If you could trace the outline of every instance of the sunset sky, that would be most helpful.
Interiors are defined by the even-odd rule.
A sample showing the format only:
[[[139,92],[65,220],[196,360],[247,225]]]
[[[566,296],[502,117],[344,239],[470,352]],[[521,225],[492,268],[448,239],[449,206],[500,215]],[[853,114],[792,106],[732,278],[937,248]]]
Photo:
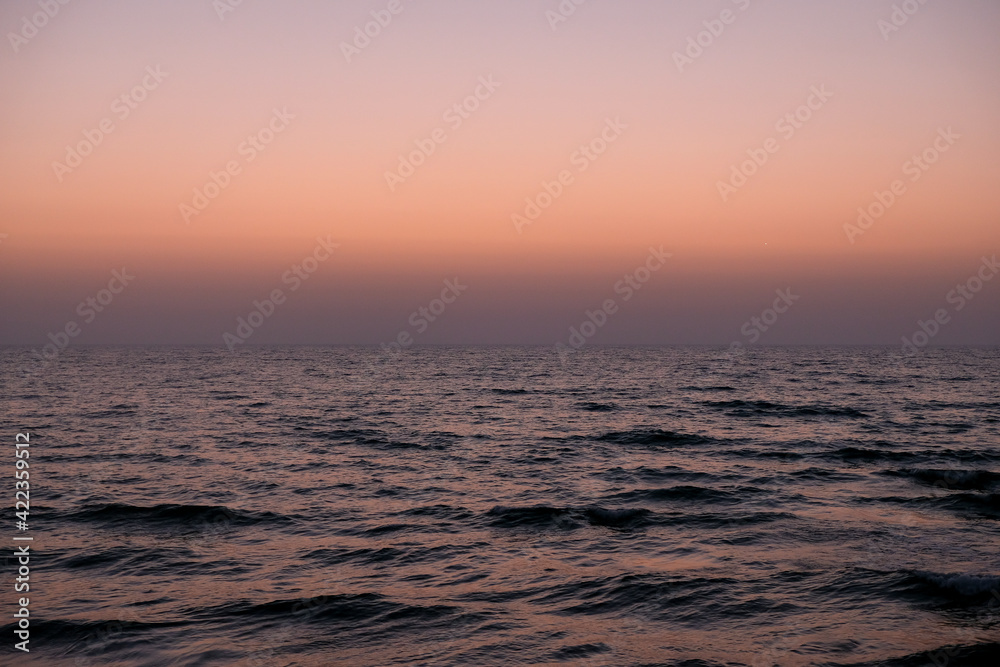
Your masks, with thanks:
[[[1000,251],[1000,4],[986,0],[907,2],[856,0],[585,1],[564,18],[558,0],[272,1],[125,0],[11,0],[0,4],[0,307],[0,344],[40,346],[72,320],[82,328],[74,343],[217,343],[277,288],[287,297],[247,343],[386,343],[409,331],[417,343],[557,343],[609,298],[619,306],[591,343],[746,343],[742,325],[771,306],[777,289],[790,288],[799,298],[758,343],[897,343],[942,308],[951,315],[934,344],[1000,344],[1000,274],[958,308],[946,297]],[[614,286],[647,261],[651,245],[673,255],[626,303]],[[136,277],[90,322],[77,309],[123,269]],[[467,288],[422,332],[409,319],[456,279]],[[296,290],[285,273],[315,252],[320,238],[339,245]],[[855,228],[860,208],[877,210],[895,198],[867,229]],[[529,199],[548,204],[545,184],[558,195],[529,223]],[[744,184],[732,172],[756,155]],[[412,175],[399,165],[421,146]]]

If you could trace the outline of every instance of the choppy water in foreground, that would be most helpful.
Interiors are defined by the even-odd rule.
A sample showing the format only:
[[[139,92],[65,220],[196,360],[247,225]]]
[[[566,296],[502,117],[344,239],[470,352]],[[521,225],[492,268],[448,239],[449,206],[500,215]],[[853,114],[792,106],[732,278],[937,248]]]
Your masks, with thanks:
[[[27,350],[0,349],[1,428],[11,452],[17,431],[32,433],[32,653],[27,661],[4,642],[1,663],[58,665],[508,665],[998,665],[1000,651],[1000,351],[933,350],[902,365],[890,349],[757,349],[733,362],[719,348],[584,349],[563,366],[551,348],[431,348],[414,350],[384,366],[373,348],[266,348],[229,352],[210,348],[71,349],[35,384],[19,380]]]

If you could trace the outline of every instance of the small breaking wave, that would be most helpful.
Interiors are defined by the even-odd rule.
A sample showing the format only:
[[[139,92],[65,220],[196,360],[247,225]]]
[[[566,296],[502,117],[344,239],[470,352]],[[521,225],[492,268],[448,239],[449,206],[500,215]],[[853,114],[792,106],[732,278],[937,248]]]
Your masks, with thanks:
[[[988,597],[995,592],[1000,600],[1000,576],[964,574],[944,574],[926,571],[912,571],[910,575],[910,580],[919,584],[924,585],[935,591],[948,596],[957,596],[965,598],[977,598]]]

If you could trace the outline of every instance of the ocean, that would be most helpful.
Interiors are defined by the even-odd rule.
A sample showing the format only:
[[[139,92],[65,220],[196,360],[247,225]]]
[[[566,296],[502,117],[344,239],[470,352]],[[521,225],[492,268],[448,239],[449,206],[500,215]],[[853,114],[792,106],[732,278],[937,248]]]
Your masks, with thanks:
[[[257,347],[230,351],[207,347],[67,348],[52,365],[26,379],[30,349],[0,348],[1,432],[6,441],[8,514],[3,665],[683,665],[687,667],[819,665],[1000,665],[1000,350],[932,349],[904,358],[897,348],[753,348],[737,356],[712,347],[585,348],[561,358],[551,347],[424,347],[388,357],[374,347]],[[14,529],[14,455],[16,434],[30,433],[30,528]],[[13,593],[15,536],[31,535],[30,593]],[[15,599],[30,596],[30,654],[15,650]]]

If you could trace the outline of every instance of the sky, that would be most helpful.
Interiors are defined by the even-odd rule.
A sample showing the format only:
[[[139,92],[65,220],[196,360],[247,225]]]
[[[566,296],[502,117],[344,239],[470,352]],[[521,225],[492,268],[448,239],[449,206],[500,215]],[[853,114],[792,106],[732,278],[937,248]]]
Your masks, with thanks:
[[[219,344],[520,344],[899,344],[921,330],[924,344],[1000,344],[1000,170],[1000,4],[989,0],[843,0],[823,4],[794,0],[632,1],[590,0],[362,0],[344,2],[239,0],[6,0],[0,8],[0,344]]]

